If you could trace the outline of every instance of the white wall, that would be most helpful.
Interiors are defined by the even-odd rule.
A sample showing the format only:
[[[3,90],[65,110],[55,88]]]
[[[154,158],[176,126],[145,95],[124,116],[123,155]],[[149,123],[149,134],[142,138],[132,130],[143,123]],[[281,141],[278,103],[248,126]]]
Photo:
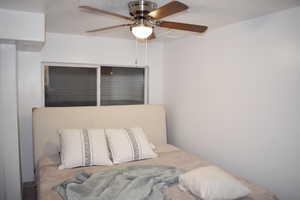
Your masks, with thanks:
[[[92,37],[48,33],[46,36],[46,42],[41,52],[36,53],[32,52],[18,52],[19,87],[20,131],[22,158],[22,170],[23,182],[29,181],[33,180],[32,134],[31,111],[32,107],[37,107],[41,106],[41,61],[54,62],[79,63],[92,63],[118,65],[134,65],[135,57],[136,53],[135,48],[135,41],[129,40],[108,38]],[[163,71],[162,67],[163,61],[163,45],[157,42],[149,43],[149,55],[148,62],[150,70],[149,79],[149,83],[150,103],[156,104],[162,103],[162,83]],[[144,50],[141,45],[139,51],[140,65],[145,65]]]
[[[107,38],[78,36],[74,35],[52,34],[47,34],[46,43],[41,53],[41,57],[42,61],[57,62],[93,63],[97,63],[107,65],[135,65],[136,50],[135,47],[135,41],[130,40]],[[149,80],[150,88],[150,103],[162,103],[162,83],[163,71],[162,67],[163,63],[163,44],[156,42],[151,42],[148,47],[148,64],[150,68]],[[145,65],[144,50],[142,44],[140,44],[138,53],[139,61],[139,65]]]
[[[0,9],[0,38],[2,39],[17,40],[34,41],[43,42],[45,38],[45,18],[44,14],[40,13],[36,13],[16,11],[12,10]]]
[[[300,94],[299,90],[300,80],[300,7],[271,15],[232,25],[208,33],[202,38],[190,38],[168,43],[165,47],[165,58],[164,95],[167,106],[168,136],[170,142],[220,165],[227,169],[256,183],[271,189],[283,200],[300,200],[300,194],[300,163],[299,159],[300,145]]]
[[[20,174],[19,151],[18,114],[17,93],[17,75],[16,52],[16,46],[13,42],[9,44],[0,44],[0,113],[0,132],[1,148],[3,152],[1,151],[1,168],[0,177],[1,181],[0,188],[1,192],[0,193],[1,200],[21,200]]]

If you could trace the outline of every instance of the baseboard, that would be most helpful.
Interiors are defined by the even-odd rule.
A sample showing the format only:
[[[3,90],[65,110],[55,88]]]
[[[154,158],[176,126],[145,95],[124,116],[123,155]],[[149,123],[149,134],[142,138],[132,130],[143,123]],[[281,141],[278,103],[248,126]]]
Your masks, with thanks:
[[[25,188],[31,188],[36,187],[36,182],[34,181],[30,181],[32,182],[23,182],[22,187]]]

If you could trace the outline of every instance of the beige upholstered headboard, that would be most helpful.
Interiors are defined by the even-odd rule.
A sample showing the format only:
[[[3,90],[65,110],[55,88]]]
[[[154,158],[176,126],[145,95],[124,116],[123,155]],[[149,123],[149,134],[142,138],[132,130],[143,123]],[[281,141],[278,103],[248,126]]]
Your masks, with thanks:
[[[33,125],[34,147],[35,164],[37,165],[42,156],[48,156],[57,155],[59,148],[59,139],[57,131],[58,129],[77,128],[118,128],[141,127],[143,128],[150,141],[155,144],[165,144],[167,140],[166,135],[166,130],[165,111],[163,105],[137,105],[133,106],[113,106],[91,107],[75,107],[53,108],[37,108],[33,109]]]

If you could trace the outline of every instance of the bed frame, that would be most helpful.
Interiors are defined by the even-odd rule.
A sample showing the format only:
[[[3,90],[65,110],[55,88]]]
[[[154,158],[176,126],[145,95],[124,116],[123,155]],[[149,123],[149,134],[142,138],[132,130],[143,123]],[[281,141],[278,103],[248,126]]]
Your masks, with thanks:
[[[57,132],[58,129],[77,128],[115,128],[138,127],[142,127],[144,130],[148,138],[154,145],[167,144],[166,127],[166,117],[164,107],[161,105],[135,105],[133,106],[111,106],[89,107],[72,107],[50,108],[37,108],[33,109],[33,126],[34,148],[34,153],[35,169],[37,169],[39,161],[43,156],[49,156],[58,155],[59,149],[59,138]]]

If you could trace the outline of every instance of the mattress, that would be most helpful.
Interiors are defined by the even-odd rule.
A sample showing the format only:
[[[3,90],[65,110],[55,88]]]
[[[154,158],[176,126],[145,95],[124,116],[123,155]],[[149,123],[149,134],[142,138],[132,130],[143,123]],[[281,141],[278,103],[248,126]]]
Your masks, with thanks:
[[[84,170],[84,171],[93,173],[101,169],[107,168],[110,166],[101,166],[83,167],[71,169],[58,170],[58,163],[59,159],[56,157],[48,157],[41,159],[37,172],[38,196],[38,200],[61,200],[60,196],[54,191],[52,189],[54,186],[59,184],[65,180],[73,177],[76,172]],[[158,146],[156,150],[159,156],[157,158],[153,159],[131,162],[120,164],[128,166],[133,165],[162,165],[173,166],[184,169],[188,171],[199,167],[203,167],[213,165],[207,161],[200,158],[192,154],[183,151],[171,145],[162,145]],[[253,184],[246,180],[235,176],[238,179],[244,184],[251,190],[251,194],[242,200],[278,200],[274,194],[266,189],[257,185]],[[195,200],[196,198],[188,192],[185,192],[179,189],[180,188],[176,185],[166,189],[167,196],[174,200]]]

